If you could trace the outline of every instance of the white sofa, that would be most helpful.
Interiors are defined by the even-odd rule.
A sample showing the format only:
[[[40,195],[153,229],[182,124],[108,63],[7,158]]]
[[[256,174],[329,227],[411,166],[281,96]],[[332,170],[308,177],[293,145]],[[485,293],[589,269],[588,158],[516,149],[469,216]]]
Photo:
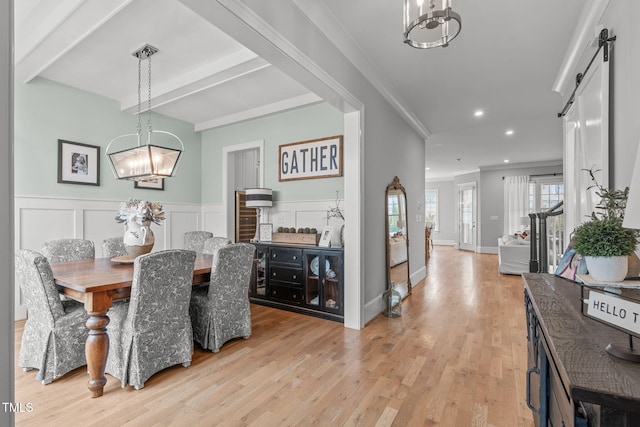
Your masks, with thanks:
[[[530,251],[530,245],[529,241],[521,238],[509,235],[506,235],[498,239],[498,272],[505,274],[519,274],[529,271]]]
[[[392,267],[403,262],[407,261],[407,242],[405,236],[401,235],[397,235],[389,238],[390,248],[390,267]]]

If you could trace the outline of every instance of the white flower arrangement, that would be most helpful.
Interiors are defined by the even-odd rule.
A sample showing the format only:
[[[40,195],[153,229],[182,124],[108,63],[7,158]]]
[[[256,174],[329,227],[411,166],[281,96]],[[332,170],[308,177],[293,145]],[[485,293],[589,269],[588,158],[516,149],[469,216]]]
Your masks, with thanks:
[[[119,211],[115,218],[118,223],[127,222],[125,223],[135,222],[141,225],[146,222],[153,222],[156,224],[160,225],[161,221],[165,220],[165,214],[163,210],[163,206],[160,203],[156,202],[143,201],[138,199],[129,199],[129,201],[121,203]]]

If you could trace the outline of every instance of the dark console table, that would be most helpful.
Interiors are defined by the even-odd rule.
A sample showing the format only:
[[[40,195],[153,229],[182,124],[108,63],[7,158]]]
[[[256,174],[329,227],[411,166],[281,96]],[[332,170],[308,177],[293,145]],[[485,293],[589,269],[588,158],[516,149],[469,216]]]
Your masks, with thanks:
[[[580,285],[562,278],[547,274],[524,273],[523,277],[525,286],[525,300],[527,315],[528,356],[529,366],[527,373],[527,403],[532,410],[537,426],[640,426],[640,364],[625,361],[609,355],[604,348],[610,343],[626,346],[629,340],[628,335],[607,325],[587,317],[581,313]]]
[[[344,318],[343,295],[343,250],[339,248],[322,248],[315,246],[260,242],[255,244],[256,248],[250,288],[250,298],[251,302],[341,322]]]

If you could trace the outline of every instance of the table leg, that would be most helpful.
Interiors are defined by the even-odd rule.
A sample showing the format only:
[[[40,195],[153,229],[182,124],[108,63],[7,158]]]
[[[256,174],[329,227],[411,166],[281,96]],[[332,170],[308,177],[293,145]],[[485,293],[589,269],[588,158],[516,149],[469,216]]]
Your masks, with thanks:
[[[107,381],[105,371],[109,348],[109,337],[107,333],[107,326],[109,323],[109,319],[106,313],[111,304],[111,297],[105,293],[96,293],[92,294],[88,294],[85,300],[85,307],[87,312],[90,316],[86,323],[89,333],[85,347],[86,358],[90,378],[88,384],[88,388],[91,392],[93,398],[103,396],[103,389]]]

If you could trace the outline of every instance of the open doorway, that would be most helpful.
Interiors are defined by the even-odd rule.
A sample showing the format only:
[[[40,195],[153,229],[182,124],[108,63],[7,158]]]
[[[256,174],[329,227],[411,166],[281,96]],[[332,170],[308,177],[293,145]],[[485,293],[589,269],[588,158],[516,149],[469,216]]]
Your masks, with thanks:
[[[238,192],[244,192],[244,189],[262,187],[264,180],[263,166],[264,162],[264,142],[261,140],[227,147],[223,147],[223,200],[227,237],[237,242],[244,239],[235,232],[239,230],[239,221],[245,220],[251,216],[249,209],[238,206]],[[255,218],[255,208],[251,210],[254,218]],[[251,223],[255,225],[255,219]]]

